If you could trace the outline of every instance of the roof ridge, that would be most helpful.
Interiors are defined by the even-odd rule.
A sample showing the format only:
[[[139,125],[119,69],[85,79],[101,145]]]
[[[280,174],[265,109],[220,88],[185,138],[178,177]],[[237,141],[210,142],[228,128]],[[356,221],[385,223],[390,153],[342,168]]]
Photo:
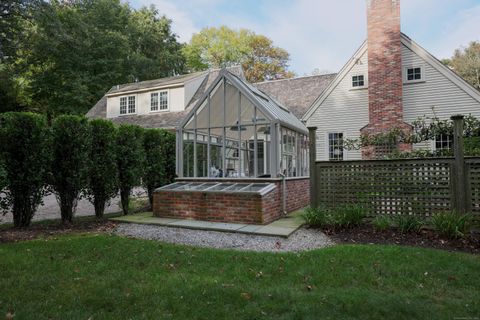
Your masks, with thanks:
[[[299,76],[301,77],[288,78],[271,80],[267,80],[259,82],[253,83],[253,85],[261,84],[266,83],[278,82],[283,81],[287,81],[301,79],[315,77],[332,76],[338,74],[334,72],[331,73],[315,75]]]

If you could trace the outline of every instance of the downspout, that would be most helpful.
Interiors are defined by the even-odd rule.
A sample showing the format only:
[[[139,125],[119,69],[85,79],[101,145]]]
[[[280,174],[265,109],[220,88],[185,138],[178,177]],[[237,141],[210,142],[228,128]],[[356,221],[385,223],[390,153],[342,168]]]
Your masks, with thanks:
[[[287,190],[286,189],[286,176],[282,173],[278,173],[278,174],[282,179],[282,209],[283,215],[285,215],[287,214],[286,205],[286,194]]]

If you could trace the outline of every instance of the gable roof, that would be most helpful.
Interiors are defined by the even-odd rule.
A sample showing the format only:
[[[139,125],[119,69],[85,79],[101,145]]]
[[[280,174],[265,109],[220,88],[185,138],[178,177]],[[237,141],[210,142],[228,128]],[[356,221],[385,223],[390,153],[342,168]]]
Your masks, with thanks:
[[[229,80],[235,88],[236,88],[244,95],[272,121],[277,121],[284,126],[297,131],[305,133],[308,133],[308,130],[302,122],[291,112],[285,107],[263,92],[234,74],[225,69],[222,69],[217,78],[211,84],[188,114],[180,124],[180,127],[184,127],[195,112],[202,104],[208,96],[208,95],[223,78]]]
[[[142,82],[142,87],[147,90],[151,88],[143,85],[147,83],[159,83],[166,79],[163,83],[174,84],[178,79],[182,79],[183,82],[193,79],[201,75],[206,74],[205,78],[187,105],[184,111],[176,112],[165,112],[140,115],[124,115],[120,117],[109,118],[112,122],[120,124],[133,124],[148,128],[158,128],[175,129],[187,114],[189,109],[193,106],[202,94],[206,91],[209,86],[217,77],[221,69],[210,69],[212,70],[191,74],[196,76],[188,77],[179,76]],[[116,90],[116,86],[114,86],[87,112],[86,116],[89,118],[106,118],[107,96],[112,90]],[[244,79],[243,69],[239,66],[228,67],[229,71],[241,78]],[[128,84],[126,85],[120,85],[121,88],[132,84]]]
[[[198,72],[180,75],[157,79],[125,84],[114,86],[106,93],[109,95],[122,94],[128,92],[144,90],[149,90],[160,87],[173,86],[177,85],[181,85],[188,81],[207,74],[209,71],[202,71]]]
[[[475,88],[467,82],[452,70],[446,66],[439,60],[405,34],[401,33],[401,43],[427,62],[434,68],[477,101],[480,102],[480,91]],[[314,102],[302,118],[305,121],[309,119],[312,115],[330,94],[351,69],[354,65],[359,57],[366,53],[367,49],[367,41],[365,41],[336,76],[334,80],[330,84]]]
[[[267,81],[252,84],[256,87],[274,98],[289,109],[294,115],[301,119],[305,113],[316,99],[335,78],[336,74],[326,74],[322,75],[317,75],[286,79]]]

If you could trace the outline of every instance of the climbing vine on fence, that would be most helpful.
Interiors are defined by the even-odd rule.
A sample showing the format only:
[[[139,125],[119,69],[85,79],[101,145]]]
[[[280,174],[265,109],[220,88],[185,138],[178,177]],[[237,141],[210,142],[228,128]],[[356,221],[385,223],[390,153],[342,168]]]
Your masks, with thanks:
[[[344,139],[344,146],[346,150],[358,150],[364,147],[377,146],[381,146],[393,151],[385,156],[388,158],[410,158],[440,156],[447,156],[451,155],[451,150],[445,150],[432,151],[428,150],[417,150],[406,152],[401,152],[395,147],[402,143],[411,144],[434,140],[440,135],[453,135],[453,121],[449,119],[447,120],[441,120],[437,117],[432,118],[424,116],[419,118],[412,123],[412,131],[410,132],[397,128],[378,134],[363,134],[357,139]],[[464,118],[464,146],[466,155],[475,156],[480,155],[480,120],[470,115]]]

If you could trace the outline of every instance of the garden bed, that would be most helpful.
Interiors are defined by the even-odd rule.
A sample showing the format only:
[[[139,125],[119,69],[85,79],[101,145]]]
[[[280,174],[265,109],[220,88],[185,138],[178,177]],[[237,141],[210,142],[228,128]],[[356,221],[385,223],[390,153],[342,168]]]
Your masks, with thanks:
[[[85,217],[84,219],[80,218],[72,224],[63,224],[58,220],[50,220],[34,223],[27,229],[18,229],[8,226],[2,226],[0,229],[0,243],[16,242],[21,241],[31,240],[39,238],[63,235],[73,233],[98,232],[111,232],[116,227],[116,223],[106,219],[97,220],[95,217]]]
[[[423,229],[418,233],[400,233],[397,229],[392,228],[382,231],[377,231],[370,225],[361,225],[359,226],[347,229],[323,228],[322,231],[336,242],[341,243],[372,244],[391,244],[421,247],[433,248],[451,251],[459,251],[480,254],[480,234],[474,233],[463,239],[449,240],[440,236],[432,230]]]

